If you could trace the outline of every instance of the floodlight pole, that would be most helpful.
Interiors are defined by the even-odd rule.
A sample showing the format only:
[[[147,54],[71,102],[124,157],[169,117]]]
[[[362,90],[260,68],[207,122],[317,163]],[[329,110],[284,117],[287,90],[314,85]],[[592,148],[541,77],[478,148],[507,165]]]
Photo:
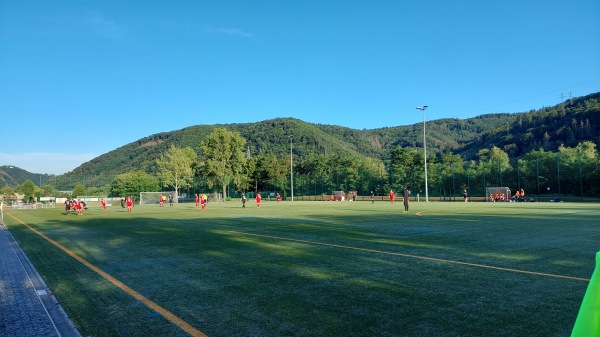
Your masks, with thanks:
[[[293,136],[289,136],[290,140],[290,171],[291,189],[291,201],[295,200],[294,199],[293,188],[293,151],[292,153],[293,147]]]
[[[427,161],[426,142],[426,138],[425,125],[426,127],[425,120],[425,110],[429,107],[425,105],[425,106],[415,108],[421,110],[423,115],[423,132],[424,152],[424,163],[425,183],[425,194],[426,198],[425,201],[428,202],[428,182],[427,165]]]

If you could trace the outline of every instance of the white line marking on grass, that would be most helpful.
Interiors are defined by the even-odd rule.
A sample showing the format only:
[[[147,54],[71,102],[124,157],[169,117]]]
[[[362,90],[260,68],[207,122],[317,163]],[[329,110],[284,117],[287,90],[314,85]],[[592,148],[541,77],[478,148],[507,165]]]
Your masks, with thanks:
[[[298,239],[253,233],[231,230],[229,232],[243,235],[261,237],[288,241],[339,248],[389,255],[439,262],[482,268],[504,271],[518,273],[541,276],[565,279],[589,282],[590,279],[554,274],[523,270],[502,267],[451,260],[401,253],[377,250],[372,249],[349,246],[335,244],[323,242]]]
[[[101,276],[114,285],[141,302],[151,309],[158,313],[177,326],[192,336],[205,337],[208,336],[166,309],[157,304],[102,270],[79,256],[64,246],[27,224],[8,212],[7,214],[26,227],[63,251],[76,260]]]

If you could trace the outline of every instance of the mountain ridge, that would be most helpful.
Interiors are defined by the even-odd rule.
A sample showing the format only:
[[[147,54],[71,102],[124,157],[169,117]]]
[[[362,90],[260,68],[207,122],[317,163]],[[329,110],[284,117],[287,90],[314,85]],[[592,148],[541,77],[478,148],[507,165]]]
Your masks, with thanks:
[[[195,125],[176,130],[157,133],[138,139],[97,157],[56,178],[56,180],[68,180],[75,177],[96,177],[97,181],[109,182],[118,174],[135,170],[140,170],[150,173],[156,172],[155,161],[171,144],[181,147],[189,146],[198,151],[200,142],[214,129],[220,127],[239,132],[247,141],[246,151],[251,155],[272,154],[279,156],[288,155],[292,146],[294,155],[301,159],[310,153],[346,153],[386,160],[395,146],[423,148],[423,123],[360,130],[331,124],[308,123],[296,118],[274,118],[258,122],[202,125]],[[486,114],[466,119],[448,118],[427,121],[426,127],[428,154],[435,155],[449,152],[461,155],[465,160],[475,159],[479,150],[496,146],[509,153],[510,157],[517,157],[533,149],[543,148],[548,151],[556,151],[560,145],[575,146],[578,141],[589,140],[600,145],[600,92],[586,96],[570,99],[558,105],[520,113],[508,113]],[[11,185],[22,180],[8,178],[6,171],[0,170],[0,183]],[[27,176],[20,172],[19,177]]]

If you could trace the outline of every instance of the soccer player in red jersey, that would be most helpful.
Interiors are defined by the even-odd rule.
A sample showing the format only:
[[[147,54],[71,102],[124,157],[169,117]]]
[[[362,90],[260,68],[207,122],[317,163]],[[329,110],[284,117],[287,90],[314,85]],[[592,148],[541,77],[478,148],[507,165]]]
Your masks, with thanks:
[[[130,195],[128,198],[127,196],[126,203],[128,212],[131,212],[132,211],[133,203],[133,199]]]
[[[78,199],[76,205],[77,214],[80,215],[82,215],[82,204],[80,199]]]

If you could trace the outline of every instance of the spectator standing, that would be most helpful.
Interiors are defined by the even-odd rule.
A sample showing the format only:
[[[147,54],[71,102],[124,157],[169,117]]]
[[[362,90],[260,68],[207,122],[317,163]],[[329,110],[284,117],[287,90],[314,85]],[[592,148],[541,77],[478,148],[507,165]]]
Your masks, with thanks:
[[[409,192],[406,185],[405,187],[404,185],[403,192],[403,198],[404,208],[404,212],[407,213],[409,209]]]

